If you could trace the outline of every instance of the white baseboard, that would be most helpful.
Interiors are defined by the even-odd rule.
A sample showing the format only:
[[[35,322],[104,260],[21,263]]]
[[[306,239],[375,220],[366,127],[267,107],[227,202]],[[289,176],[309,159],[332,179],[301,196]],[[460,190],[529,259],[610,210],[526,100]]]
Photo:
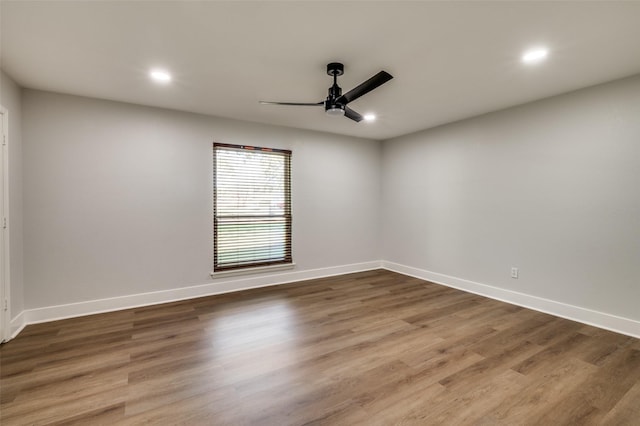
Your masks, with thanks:
[[[88,301],[84,302],[25,310],[11,320],[11,338],[15,337],[26,325],[106,312],[151,305],[275,285],[365,271],[381,268],[494,299],[546,313],[634,337],[640,338],[640,322],[634,320],[517,292],[386,261],[372,261],[362,263],[310,270],[262,275],[215,279],[213,283],[161,291]]]
[[[465,291],[560,317],[634,337],[640,339],[640,322],[638,321],[555,301],[471,281],[382,260],[382,267],[385,269]]]
[[[211,283],[168,290],[145,293],[53,306],[25,310],[20,315],[25,325],[113,311],[189,299],[256,288],[345,274],[381,268],[382,261],[366,262],[318,269],[278,273],[256,276],[237,276],[216,279]]]
[[[20,333],[24,328],[27,324],[25,319],[24,310],[15,317],[10,321],[10,335],[9,340],[12,339]]]

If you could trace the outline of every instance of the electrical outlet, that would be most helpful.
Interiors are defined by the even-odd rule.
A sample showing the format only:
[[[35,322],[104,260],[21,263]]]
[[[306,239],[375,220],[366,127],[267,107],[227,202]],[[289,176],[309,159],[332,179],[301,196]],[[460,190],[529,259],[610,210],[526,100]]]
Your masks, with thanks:
[[[516,279],[518,279],[519,271],[517,267],[512,267],[511,270],[511,278]]]

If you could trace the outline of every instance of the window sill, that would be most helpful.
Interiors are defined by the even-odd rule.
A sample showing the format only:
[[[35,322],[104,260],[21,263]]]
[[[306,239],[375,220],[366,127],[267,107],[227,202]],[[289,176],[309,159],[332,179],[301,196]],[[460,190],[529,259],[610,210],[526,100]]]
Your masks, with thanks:
[[[215,272],[211,272],[210,275],[213,278],[220,278],[233,276],[254,274],[261,273],[265,273],[274,271],[287,270],[294,269],[296,265],[294,262],[289,264],[275,265],[267,266],[263,266],[243,269],[224,271]]]

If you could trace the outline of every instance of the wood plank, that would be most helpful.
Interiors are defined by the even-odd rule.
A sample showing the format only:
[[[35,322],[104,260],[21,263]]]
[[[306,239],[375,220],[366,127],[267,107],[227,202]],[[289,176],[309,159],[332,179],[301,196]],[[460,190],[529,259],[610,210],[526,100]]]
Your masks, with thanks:
[[[640,417],[640,340],[387,271],[378,270],[288,284],[28,326],[16,339],[0,347],[0,424],[5,425],[73,424],[130,424],[303,425],[473,424],[477,425],[584,424],[637,425]]]
[[[631,388],[605,416],[602,421],[602,425],[627,425],[631,426],[638,423],[638,419],[640,419],[640,381]]]

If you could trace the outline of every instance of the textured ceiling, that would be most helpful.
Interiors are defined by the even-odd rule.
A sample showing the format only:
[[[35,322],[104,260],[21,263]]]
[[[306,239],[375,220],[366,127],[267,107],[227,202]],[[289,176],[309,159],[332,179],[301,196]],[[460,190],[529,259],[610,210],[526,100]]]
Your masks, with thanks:
[[[1,67],[23,87],[129,102],[258,122],[378,139],[385,139],[626,76],[640,73],[640,1],[618,2],[475,2],[263,1],[204,2],[104,1],[62,2],[58,1],[1,1]],[[384,68],[396,78],[349,105],[359,113],[375,112],[379,118],[375,123],[356,123],[347,119],[327,117],[321,108],[301,108],[258,105],[259,100],[314,102],[323,100],[332,80],[324,73],[327,62],[342,61],[346,69],[339,82],[345,92]],[[546,63],[527,67],[519,61],[523,50],[545,44],[551,51]],[[151,67],[168,68],[175,81],[162,87],[147,79]]]

